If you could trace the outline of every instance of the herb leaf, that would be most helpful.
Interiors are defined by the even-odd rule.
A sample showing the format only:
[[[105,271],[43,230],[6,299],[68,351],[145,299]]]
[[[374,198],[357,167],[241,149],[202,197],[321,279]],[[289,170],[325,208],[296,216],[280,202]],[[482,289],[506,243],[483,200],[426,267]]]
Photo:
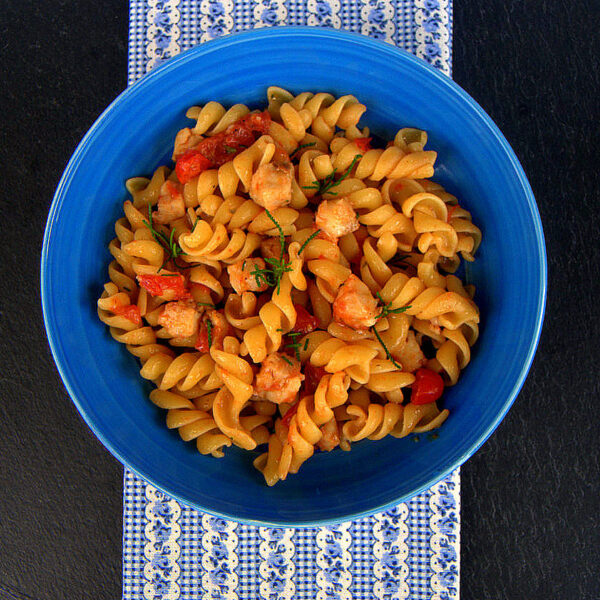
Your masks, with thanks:
[[[312,142],[308,143],[299,145],[289,156],[291,160],[301,149],[308,147],[315,146],[317,142]]]
[[[289,358],[284,355],[281,355],[282,359],[291,366],[293,367],[294,366],[292,362]]]
[[[182,265],[177,262],[177,258],[187,254],[180,246],[178,242],[174,239],[175,229],[171,229],[168,239],[162,232],[155,229],[152,214],[152,207],[148,204],[148,221],[142,220],[143,224],[149,229],[156,242],[159,243],[168,254],[160,268],[158,269],[158,273],[166,267],[169,261],[173,261],[174,266],[181,270],[189,269],[201,263],[194,263]],[[193,226],[192,232],[199,220],[199,216]]]
[[[265,259],[266,267],[262,269],[256,266],[251,273],[255,278],[256,284],[260,287],[263,283],[269,287],[276,287],[279,295],[280,289],[281,279],[284,273],[291,271],[291,263],[287,263],[284,259],[285,251],[285,236],[281,226],[269,211],[265,209],[267,215],[275,225],[279,232],[280,252],[280,259],[270,257]]]
[[[402,370],[402,366],[398,363],[397,363],[384,343],[379,334],[375,326],[372,326],[371,329],[374,333],[385,352],[387,357],[394,365],[397,369]]]
[[[395,308],[391,308],[392,301],[386,304],[382,298],[379,292],[375,293],[383,305],[381,313],[376,317],[378,321],[389,314],[399,314],[404,312],[411,308],[411,305],[403,307]]]
[[[208,347],[210,348],[212,344],[212,331],[213,325],[211,320],[207,319],[206,323],[207,329]]]
[[[307,238],[300,248],[298,252],[298,255],[302,253],[302,252],[311,240],[315,238],[321,231],[322,230],[318,229],[316,231]]]
[[[347,170],[336,180],[335,177],[337,173],[335,169],[327,176],[322,181],[314,180],[312,184],[307,186],[302,187],[306,189],[317,189],[317,194],[321,195],[328,193],[332,195],[337,195],[337,192],[329,191],[334,187],[340,184],[345,179],[346,179],[353,169],[356,163],[363,155],[356,154]]]

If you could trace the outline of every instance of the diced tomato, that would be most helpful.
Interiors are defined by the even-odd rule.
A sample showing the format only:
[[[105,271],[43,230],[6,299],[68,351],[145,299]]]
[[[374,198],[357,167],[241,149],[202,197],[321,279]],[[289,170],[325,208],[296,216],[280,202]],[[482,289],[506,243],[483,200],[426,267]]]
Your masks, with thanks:
[[[140,285],[148,291],[153,296],[161,296],[170,291],[169,297],[173,300],[182,300],[192,298],[186,287],[185,278],[181,275],[168,276],[154,275],[138,275],[137,279]]]
[[[289,426],[293,417],[297,412],[299,403],[299,401],[296,402],[296,403],[291,406],[282,418],[282,424],[286,426],[286,427],[290,427]]]
[[[449,210],[448,211],[447,218],[447,222],[449,222],[454,212],[457,208],[460,208],[458,204],[457,205],[451,206]]]
[[[204,316],[199,329],[195,346],[198,351],[205,353],[209,352],[212,346],[220,350],[223,348],[223,341],[225,337],[234,335],[234,330],[227,320],[222,310],[209,310]],[[211,339],[209,345],[209,338],[208,333],[207,320],[211,321]]]
[[[195,347],[198,351],[204,353],[208,353],[210,348],[209,346],[208,333],[208,329],[206,324],[203,320],[200,327],[196,342]]]
[[[140,311],[137,305],[130,304],[128,305],[123,305],[115,303],[111,308],[111,311],[115,314],[123,316],[137,325],[141,325],[142,321]]]
[[[354,141],[354,142],[358,147],[360,151],[364,153],[371,149],[370,141],[371,142],[372,141],[372,137],[365,137],[363,138],[358,138],[352,141]]]
[[[321,380],[327,373],[323,367],[316,367],[308,363],[305,368],[304,374],[305,376],[304,387],[304,391],[308,394],[314,394]]]
[[[272,120],[267,110],[261,113],[250,113],[229,126],[226,130],[218,134],[204,139],[193,149],[189,150],[177,160],[176,167],[177,177],[181,183],[186,183],[205,170],[214,167],[218,167],[230,161],[243,150],[253,144],[257,137],[268,132]]]
[[[414,374],[416,379],[412,386],[411,404],[420,405],[434,402],[441,397],[444,387],[444,383],[442,377],[436,372],[426,368],[418,368]]]
[[[310,333],[316,329],[319,323],[317,318],[309,313],[301,304],[293,304],[297,314],[296,323],[292,331],[304,334]]]
[[[191,149],[186,152],[177,160],[175,169],[177,177],[182,184],[188,183],[192,179],[211,167],[213,163],[204,154],[197,149]]]

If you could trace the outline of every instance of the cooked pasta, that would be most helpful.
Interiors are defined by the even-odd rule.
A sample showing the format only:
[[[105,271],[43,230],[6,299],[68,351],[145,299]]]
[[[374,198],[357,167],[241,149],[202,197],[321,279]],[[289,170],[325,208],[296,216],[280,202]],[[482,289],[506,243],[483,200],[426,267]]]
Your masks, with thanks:
[[[227,109],[217,102],[191,107],[186,114],[193,122],[174,136],[173,170],[161,165],[150,178],[134,177],[125,184],[131,196],[123,205],[124,214],[115,224],[116,238],[110,242],[109,280],[98,302],[98,315],[113,337],[141,361],[140,375],[155,385],[149,400],[167,412],[166,425],[204,454],[221,458],[231,445],[256,453],[253,462],[269,486],[285,479],[318,451],[349,450],[352,443],[426,432],[441,426],[450,413],[442,407],[444,387],[455,385],[471,358],[471,348],[479,336],[479,310],[473,300],[474,288],[455,275],[463,260],[471,262],[481,242],[481,232],[457,198],[432,181],[437,153],[426,148],[427,134],[419,129],[401,128],[391,142],[375,138],[359,122],[367,108],[354,97],[305,92],[295,95],[277,86],[267,89],[267,109],[260,113],[240,104]]]

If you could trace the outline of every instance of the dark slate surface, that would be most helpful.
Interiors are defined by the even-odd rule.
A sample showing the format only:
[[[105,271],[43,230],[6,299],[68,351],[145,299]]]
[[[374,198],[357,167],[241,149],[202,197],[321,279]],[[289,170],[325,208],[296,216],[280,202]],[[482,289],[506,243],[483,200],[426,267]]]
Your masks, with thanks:
[[[505,133],[526,169],[539,204],[548,245],[550,286],[545,327],[533,369],[516,404],[484,448],[463,468],[462,599],[596,599],[600,597],[597,573],[600,556],[598,509],[599,444],[597,440],[599,391],[597,368],[600,313],[598,308],[600,259],[598,206],[600,184],[598,172],[600,107],[598,100],[600,71],[599,3],[574,0],[528,2],[460,0],[455,3],[454,78],[481,103]],[[126,85],[127,1],[5,0],[0,5],[0,48],[2,93],[0,97],[0,192],[1,253],[0,318],[2,369],[0,381],[0,598],[69,598],[103,600],[121,596],[121,468],[85,426],[67,396],[49,355],[39,308],[38,263],[44,224],[53,191],[75,145],[100,112]]]

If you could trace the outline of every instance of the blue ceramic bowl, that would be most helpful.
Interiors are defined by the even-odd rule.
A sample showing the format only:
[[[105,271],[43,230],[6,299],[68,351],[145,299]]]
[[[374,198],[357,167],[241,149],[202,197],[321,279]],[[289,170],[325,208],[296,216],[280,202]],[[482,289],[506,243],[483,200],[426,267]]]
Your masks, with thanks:
[[[534,198],[520,164],[503,136],[483,110],[447,77],[405,52],[366,38],[331,30],[302,28],[263,29],[212,41],[174,58],[122,93],[103,113],[78,146],[60,182],[49,214],[43,246],[41,287],[44,316],[51,348],[65,385],[82,416],[106,447],[124,464],[167,493],[200,510],[245,522],[305,526],[359,517],[407,499],[435,483],[471,456],[494,430],[517,396],[530,366],[540,334],[546,292],[546,261],[542,229]],[[123,182],[132,175],[149,174],[168,158],[175,133],[186,124],[185,108],[214,99],[226,105],[241,102],[257,107],[265,103],[266,87],[275,83],[296,92],[307,90],[356,95],[368,108],[364,121],[378,136],[391,137],[400,126],[415,126],[429,132],[429,147],[439,152],[435,178],[459,198],[483,231],[483,243],[470,270],[482,316],[481,335],[471,362],[457,385],[447,391],[444,403],[452,413],[434,441],[389,438],[376,442],[364,441],[353,446],[352,452],[317,453],[297,474],[269,489],[252,466],[253,455],[237,449],[227,450],[225,459],[206,458],[164,426],[165,414],[148,401],[149,385],[139,377],[137,360],[111,338],[96,314],[96,300],[106,279],[110,257],[107,246],[127,195]]]

